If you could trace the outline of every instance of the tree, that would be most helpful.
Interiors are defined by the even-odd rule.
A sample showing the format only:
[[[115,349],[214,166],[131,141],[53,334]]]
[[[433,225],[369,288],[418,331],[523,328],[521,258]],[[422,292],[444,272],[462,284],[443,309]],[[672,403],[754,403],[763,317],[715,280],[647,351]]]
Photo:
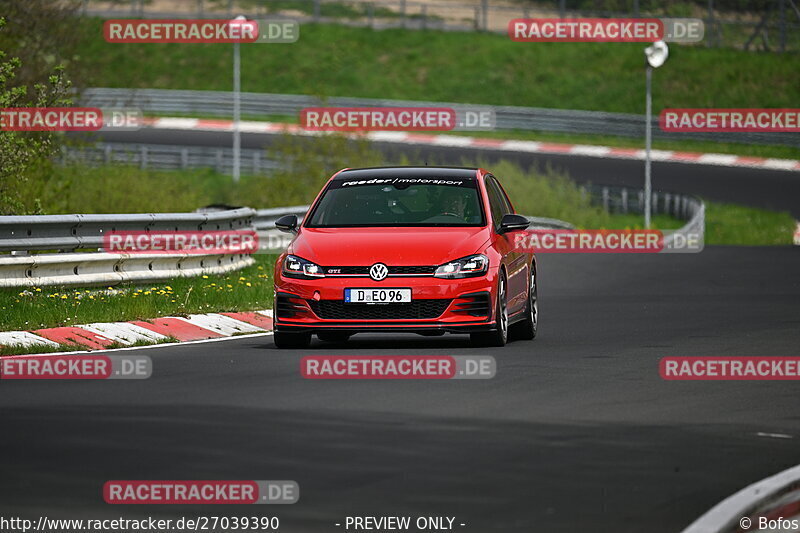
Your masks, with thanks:
[[[37,205],[31,205],[24,200],[24,193],[32,175],[58,151],[60,137],[54,132],[22,132],[10,131],[0,128],[0,215],[17,214],[37,211]],[[46,82],[35,82],[30,86],[18,82],[16,76],[23,63],[18,57],[9,57],[7,53],[0,49],[0,109],[18,107],[51,107],[66,106],[72,104],[69,94],[70,82],[64,77],[64,66],[58,65],[46,76]],[[6,22],[4,18],[0,18],[0,34],[5,30]]]

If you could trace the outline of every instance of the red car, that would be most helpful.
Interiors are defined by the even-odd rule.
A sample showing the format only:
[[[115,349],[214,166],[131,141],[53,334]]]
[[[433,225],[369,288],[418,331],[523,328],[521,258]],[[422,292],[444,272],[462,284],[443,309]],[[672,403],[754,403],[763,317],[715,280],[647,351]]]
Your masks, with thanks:
[[[426,335],[441,335],[446,332],[470,334],[472,342],[479,345],[504,346],[510,336],[528,340],[536,337],[538,313],[535,256],[514,248],[514,233],[528,228],[529,220],[515,212],[497,178],[484,169],[427,167],[345,169],[335,174],[315,199],[301,225],[295,215],[286,215],[275,222],[278,229],[296,234],[287,251],[279,256],[275,266],[274,342],[278,348],[308,347],[313,333],[322,341],[342,342],[358,332],[410,332]]]

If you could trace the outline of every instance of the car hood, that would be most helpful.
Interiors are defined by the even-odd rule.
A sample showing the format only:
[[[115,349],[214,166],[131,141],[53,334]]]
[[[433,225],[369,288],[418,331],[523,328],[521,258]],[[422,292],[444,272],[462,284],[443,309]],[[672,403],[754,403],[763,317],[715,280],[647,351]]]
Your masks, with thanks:
[[[287,252],[324,266],[367,266],[379,262],[392,266],[408,266],[437,265],[471,254],[481,252],[489,239],[489,229],[484,227],[455,228],[451,227],[405,228],[400,227],[382,228],[302,228]]]

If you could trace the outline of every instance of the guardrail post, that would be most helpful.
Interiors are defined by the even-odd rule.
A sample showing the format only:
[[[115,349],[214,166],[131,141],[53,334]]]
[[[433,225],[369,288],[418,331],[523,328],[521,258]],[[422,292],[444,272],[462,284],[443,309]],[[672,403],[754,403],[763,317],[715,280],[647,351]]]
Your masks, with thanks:
[[[374,18],[375,17],[374,12],[374,4],[375,3],[371,2],[368,5],[368,24],[370,28],[374,28],[375,21]]]
[[[707,10],[708,14],[708,19],[706,31],[706,47],[713,47],[714,29],[715,31],[714,24],[715,24],[714,17],[714,0],[708,0],[708,6]]]
[[[140,168],[143,169],[147,169],[148,165],[148,150],[146,146],[142,145],[140,149]]]
[[[400,8],[399,8],[401,19],[401,26],[402,28],[406,28],[406,0],[400,0]]]
[[[637,194],[638,205],[637,208],[640,213],[643,210],[644,200],[644,191],[640,190],[639,190]]]
[[[666,214],[670,214],[670,205],[671,195],[667,193],[664,198],[664,213]]]
[[[477,5],[474,8],[474,30],[477,31],[480,29],[480,9]]]
[[[222,149],[217,149],[216,152],[216,170],[219,174],[223,173],[223,154]]]
[[[566,5],[566,0],[559,0],[559,17],[563,19],[564,17],[565,19]]]
[[[658,193],[653,192],[651,198],[651,206],[652,204],[654,210],[652,214],[658,214]]]
[[[321,0],[314,0],[313,5],[313,19],[316,23],[320,20],[321,12],[321,6],[320,4]]]
[[[609,207],[609,191],[608,187],[603,187],[601,192],[602,196],[602,205],[605,212],[610,212]]]
[[[204,9],[204,4],[203,0],[197,0],[198,19],[203,17]]]
[[[181,160],[181,169],[185,171],[188,167],[188,150],[187,148],[183,148],[182,147],[180,156]]]
[[[110,163],[112,158],[111,157],[112,150],[110,145],[105,145],[103,150],[104,156],[104,161],[105,165]]]
[[[422,27],[423,30],[427,29],[427,5],[422,5],[421,7]]]
[[[482,0],[482,9],[483,25],[483,29],[484,31],[488,31],[488,0]]]
[[[624,187],[621,192],[621,197],[622,213],[627,214],[628,212],[628,190]]]
[[[261,172],[261,156],[260,152],[254,150],[253,155],[253,166],[252,170],[254,175],[259,175]]]

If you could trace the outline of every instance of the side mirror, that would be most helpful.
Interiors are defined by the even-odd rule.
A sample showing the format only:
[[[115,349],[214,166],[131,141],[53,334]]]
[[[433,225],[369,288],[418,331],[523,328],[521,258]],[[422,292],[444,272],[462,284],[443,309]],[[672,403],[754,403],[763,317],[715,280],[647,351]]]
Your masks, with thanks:
[[[281,217],[275,221],[275,226],[281,231],[291,233],[296,233],[298,226],[298,216],[291,214],[293,215],[285,215]]]
[[[498,233],[502,234],[513,231],[517,231],[526,229],[530,225],[530,221],[524,216],[516,214],[507,214],[502,217]]]

